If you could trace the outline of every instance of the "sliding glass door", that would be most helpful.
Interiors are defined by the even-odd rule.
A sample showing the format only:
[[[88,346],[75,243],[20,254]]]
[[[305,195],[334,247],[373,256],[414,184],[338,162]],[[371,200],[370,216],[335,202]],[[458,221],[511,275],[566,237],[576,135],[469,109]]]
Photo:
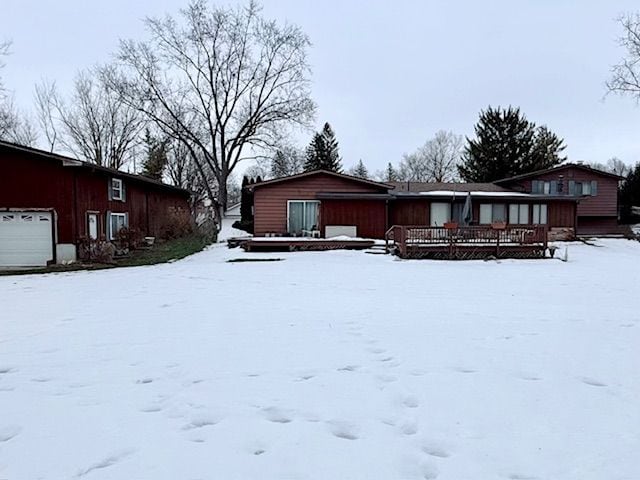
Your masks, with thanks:
[[[302,235],[304,231],[310,231],[319,229],[318,221],[319,217],[319,208],[320,202],[313,200],[293,200],[288,202],[288,231],[290,235]]]

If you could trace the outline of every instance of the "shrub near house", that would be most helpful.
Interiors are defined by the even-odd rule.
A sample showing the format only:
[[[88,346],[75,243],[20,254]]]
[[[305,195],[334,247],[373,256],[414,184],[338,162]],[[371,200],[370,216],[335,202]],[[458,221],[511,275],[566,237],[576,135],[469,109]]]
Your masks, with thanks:
[[[4,173],[0,177],[0,267],[27,266],[42,266],[52,263],[62,263],[75,260],[88,252],[87,243],[117,242],[119,231],[125,228],[130,232],[128,241],[145,236],[174,238],[189,233],[191,226],[191,216],[189,206],[189,192],[151,179],[114,170],[54,154],[5,142],[0,142],[0,167]],[[104,255],[104,247],[94,248],[94,255]]]

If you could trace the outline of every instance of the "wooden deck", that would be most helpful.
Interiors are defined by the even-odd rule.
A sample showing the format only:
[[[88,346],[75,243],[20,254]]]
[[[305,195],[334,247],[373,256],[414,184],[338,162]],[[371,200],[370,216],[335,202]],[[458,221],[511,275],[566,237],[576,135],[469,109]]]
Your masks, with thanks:
[[[544,258],[548,247],[547,242],[547,226],[533,225],[519,225],[499,228],[488,226],[477,226],[446,228],[442,227],[416,226],[394,226],[387,231],[385,238],[388,251],[397,255],[402,258],[425,259],[481,259],[493,257],[498,258]]]
[[[269,251],[273,252],[294,251],[319,251],[343,249],[359,250],[371,248],[376,243],[372,240],[356,239],[326,239],[286,237],[252,237],[254,238],[231,239],[227,242],[230,247],[239,246],[248,252],[257,251]]]

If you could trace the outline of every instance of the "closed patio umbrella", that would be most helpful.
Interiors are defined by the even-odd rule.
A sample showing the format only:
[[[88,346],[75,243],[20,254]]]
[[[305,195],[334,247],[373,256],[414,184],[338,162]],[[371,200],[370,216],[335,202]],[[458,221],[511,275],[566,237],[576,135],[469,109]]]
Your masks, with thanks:
[[[473,218],[472,217],[472,210],[471,193],[469,192],[465,201],[465,203],[462,212],[462,221],[465,226],[468,226],[471,222]]]

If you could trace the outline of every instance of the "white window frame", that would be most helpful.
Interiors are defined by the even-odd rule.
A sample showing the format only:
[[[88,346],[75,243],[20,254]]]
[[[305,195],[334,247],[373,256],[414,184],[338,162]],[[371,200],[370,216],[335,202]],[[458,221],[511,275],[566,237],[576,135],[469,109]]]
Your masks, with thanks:
[[[318,200],[287,200],[287,232],[291,232],[290,223],[290,207],[291,203],[302,203],[306,205],[303,208],[303,224],[306,224],[306,207],[305,209],[307,203],[313,203],[318,205],[316,223],[316,228],[321,229],[319,224],[320,220],[319,215],[320,217],[320,206],[321,202]]]
[[[124,197],[123,180],[116,178],[112,178],[110,187],[111,189],[111,200],[124,201]],[[117,191],[117,196],[116,194]]]
[[[120,217],[124,218],[123,226],[124,228],[128,228],[128,213],[112,212],[109,215],[109,222],[108,226],[109,230],[109,239],[111,240],[115,240],[115,233],[117,233],[118,232],[113,232],[113,218],[116,217]]]
[[[546,225],[548,222],[548,204],[532,204],[532,224],[537,225]]]

